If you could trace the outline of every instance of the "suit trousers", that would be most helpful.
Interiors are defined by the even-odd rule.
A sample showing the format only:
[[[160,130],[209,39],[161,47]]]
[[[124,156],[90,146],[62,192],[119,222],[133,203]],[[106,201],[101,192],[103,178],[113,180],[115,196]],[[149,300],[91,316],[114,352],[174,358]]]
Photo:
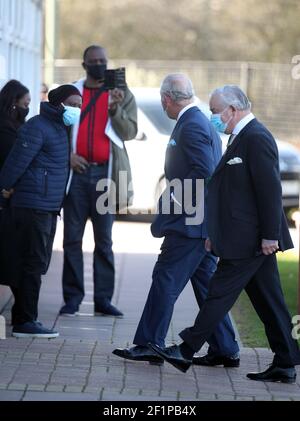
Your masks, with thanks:
[[[63,278],[62,276],[63,295],[65,303],[77,311],[82,301],[85,294],[84,285],[84,265],[82,247],[82,240],[87,220],[90,218],[93,226],[94,238],[95,245],[93,259],[94,301],[95,305],[100,304],[103,299],[107,299],[111,300],[114,290],[114,257],[112,249],[112,227],[114,219],[114,215],[107,213],[102,215],[97,212],[96,203],[99,196],[102,192],[96,191],[96,186],[99,180],[107,177],[108,168],[106,164],[99,166],[91,166],[87,168],[86,172],[82,174],[74,173],[70,189],[64,204],[64,239],[63,243],[64,251]]]
[[[278,365],[289,366],[300,363],[300,355],[298,345],[291,335],[292,329],[291,317],[287,308],[282,292],[276,259],[275,255],[261,255],[252,258],[235,260],[220,260],[216,271],[211,280],[208,295],[192,327],[183,330],[180,334],[181,338],[197,353],[223,317],[232,307],[243,289],[246,291],[258,315],[263,323],[270,346],[275,355],[273,362]]]
[[[161,252],[155,265],[152,276],[153,280],[145,306],[133,342],[134,344],[146,346],[148,342],[155,343],[161,346],[165,346],[165,340],[172,316],[175,303],[178,297],[190,279],[199,307],[202,305],[207,295],[210,280],[216,268],[216,258],[210,253],[206,252],[204,245],[205,239],[198,239],[188,238],[174,234],[167,234],[161,247]],[[208,339],[210,354],[231,356],[238,352],[239,348],[235,338],[235,334],[229,315],[224,315],[223,320],[217,325],[213,334]]]

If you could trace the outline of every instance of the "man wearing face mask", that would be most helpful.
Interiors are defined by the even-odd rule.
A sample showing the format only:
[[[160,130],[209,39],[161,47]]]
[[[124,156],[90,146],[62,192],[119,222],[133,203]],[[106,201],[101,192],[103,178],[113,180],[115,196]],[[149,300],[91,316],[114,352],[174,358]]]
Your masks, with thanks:
[[[32,118],[19,129],[16,141],[0,173],[0,207],[5,207],[7,194],[12,189],[14,190],[10,204],[16,229],[16,247],[19,260],[18,275],[18,293],[16,299],[16,311],[12,320],[13,328],[12,335],[16,337],[29,337],[52,338],[57,337],[58,333],[46,328],[37,320],[38,314],[38,301],[41,284],[41,275],[46,273],[50,260],[56,227],[57,216],[63,204],[70,167],[70,146],[68,128],[79,120],[82,98],[79,91],[72,85],[63,85],[49,93],[49,102],[41,103],[40,114]]]
[[[137,110],[134,97],[128,88],[106,91],[104,84],[105,71],[107,67],[107,57],[105,49],[99,46],[92,45],[85,50],[83,57],[83,67],[86,72],[86,77],[75,84],[83,96],[83,103],[80,123],[74,126],[72,137],[72,143],[71,166],[73,171],[69,190],[64,207],[64,263],[62,280],[64,304],[59,313],[66,316],[75,316],[84,297],[84,278],[82,240],[86,223],[89,217],[93,225],[95,243],[93,269],[94,291],[94,314],[119,317],[123,316],[122,312],[111,304],[114,288],[114,258],[112,248],[112,226],[114,218],[112,213],[98,214],[96,207],[96,203],[101,192],[97,192],[96,187],[99,180],[110,179],[118,172],[119,153],[126,154],[124,141],[133,139],[137,132]],[[110,131],[106,130],[110,125]]]
[[[176,301],[190,279],[200,309],[209,289],[210,280],[216,268],[216,257],[205,250],[205,240],[207,236],[207,219],[209,215],[204,210],[203,220],[191,225],[187,218],[187,205],[192,201],[199,210],[202,204],[205,209],[206,193],[200,198],[196,200],[196,191],[200,187],[185,187],[186,182],[199,183],[199,180],[209,180],[221,157],[221,140],[205,116],[199,109],[194,101],[194,92],[191,80],[185,75],[180,73],[167,75],[161,84],[161,104],[168,117],[177,121],[170,138],[165,157],[165,177],[170,182],[179,181],[183,191],[166,189],[159,200],[157,214],[151,226],[153,237],[164,237],[160,254],[153,270],[152,282],[145,306],[133,340],[135,346],[128,348],[117,348],[112,352],[119,357],[135,361],[148,361],[153,364],[162,362],[146,345],[151,342],[164,347]],[[195,365],[210,366],[222,365],[226,367],[238,367],[240,363],[239,348],[229,314],[222,319],[208,340],[209,347],[206,356],[196,357],[192,360]],[[164,202],[170,203],[170,209],[164,212]],[[179,209],[175,208],[179,203]]]
[[[159,355],[178,369],[184,372],[191,366],[194,353],[200,349],[213,332],[215,327],[234,304],[244,288],[264,326],[270,347],[274,354],[273,361],[265,371],[246,374],[250,380],[290,383],[296,382],[295,365],[300,364],[300,354],[297,342],[292,335],[293,328],[290,315],[283,296],[275,253],[279,250],[283,251],[293,247],[282,205],[282,193],[281,189],[277,146],[272,134],[255,117],[251,112],[251,103],[243,91],[236,85],[227,85],[213,91],[210,100],[210,108],[213,114],[211,120],[218,130],[230,135],[227,149],[210,180],[208,186],[208,238],[206,242],[206,250],[211,251],[220,258],[216,271],[211,280],[207,298],[202,306],[193,326],[183,330],[179,335],[183,340],[182,344],[163,349],[153,343],[151,347]]]

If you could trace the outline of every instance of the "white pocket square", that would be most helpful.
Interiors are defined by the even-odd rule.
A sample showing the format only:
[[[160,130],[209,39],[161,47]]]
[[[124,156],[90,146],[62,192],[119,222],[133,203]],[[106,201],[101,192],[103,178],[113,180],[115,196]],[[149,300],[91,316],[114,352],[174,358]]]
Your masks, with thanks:
[[[243,161],[240,157],[236,157],[232,159],[226,162],[228,163],[226,164],[231,165],[242,164],[243,162]]]

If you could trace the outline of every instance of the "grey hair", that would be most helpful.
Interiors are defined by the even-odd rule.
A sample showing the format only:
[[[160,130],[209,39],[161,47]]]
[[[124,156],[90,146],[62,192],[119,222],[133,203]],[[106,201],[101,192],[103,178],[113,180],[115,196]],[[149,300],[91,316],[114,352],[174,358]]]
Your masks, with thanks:
[[[224,104],[225,105],[232,106],[238,110],[247,110],[251,109],[251,103],[248,98],[247,96],[238,86],[234,85],[226,85],[224,86],[216,89],[211,93],[211,97],[215,95],[218,95],[221,99]]]
[[[175,102],[180,102],[183,100],[188,100],[194,98],[194,89],[191,81],[185,74],[179,73],[173,73],[175,74],[170,74],[166,76],[162,83],[160,90],[161,95],[166,94]]]

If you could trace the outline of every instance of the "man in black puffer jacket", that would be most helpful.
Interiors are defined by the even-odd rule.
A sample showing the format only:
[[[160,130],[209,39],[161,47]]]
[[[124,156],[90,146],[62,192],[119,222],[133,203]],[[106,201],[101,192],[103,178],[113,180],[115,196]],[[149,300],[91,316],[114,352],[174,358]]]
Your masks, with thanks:
[[[69,175],[70,163],[70,146],[68,128],[79,120],[82,98],[77,88],[71,85],[63,85],[49,93],[49,103],[45,102],[41,103],[40,114],[32,118],[19,130],[17,140],[6,161],[0,174],[0,190],[2,194],[0,200],[0,207],[4,207],[6,194],[13,189],[11,201],[17,232],[16,245],[20,259],[18,290],[18,313],[14,317],[12,335],[16,337],[35,337],[50,338],[57,337],[58,333],[45,328],[37,321],[38,311],[38,301],[41,283],[41,275],[46,273],[50,261],[56,226],[57,215],[62,207]]]

